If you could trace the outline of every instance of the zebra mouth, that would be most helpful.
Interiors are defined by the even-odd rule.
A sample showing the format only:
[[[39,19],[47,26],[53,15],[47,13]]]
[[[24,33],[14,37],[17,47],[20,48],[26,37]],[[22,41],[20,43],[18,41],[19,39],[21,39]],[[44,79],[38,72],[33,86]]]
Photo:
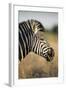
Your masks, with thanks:
[[[46,60],[50,62],[51,61],[54,59],[54,54],[52,55],[48,55],[48,54],[44,56],[44,55],[41,54],[41,56],[45,58]]]

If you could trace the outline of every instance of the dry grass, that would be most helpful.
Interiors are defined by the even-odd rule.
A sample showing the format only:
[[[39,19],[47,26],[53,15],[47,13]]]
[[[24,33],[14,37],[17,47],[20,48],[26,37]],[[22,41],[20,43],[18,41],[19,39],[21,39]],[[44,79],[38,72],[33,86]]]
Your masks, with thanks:
[[[47,33],[38,33],[39,36],[46,37],[48,41],[53,48],[55,52],[55,56],[53,61],[49,62],[48,62],[42,57],[38,55],[33,53],[34,52],[31,52],[25,57],[23,61],[20,62],[18,70],[19,72],[18,71],[19,75],[20,80],[22,78],[34,78],[49,77],[57,77],[58,75],[58,47],[57,36],[50,33],[51,34]]]

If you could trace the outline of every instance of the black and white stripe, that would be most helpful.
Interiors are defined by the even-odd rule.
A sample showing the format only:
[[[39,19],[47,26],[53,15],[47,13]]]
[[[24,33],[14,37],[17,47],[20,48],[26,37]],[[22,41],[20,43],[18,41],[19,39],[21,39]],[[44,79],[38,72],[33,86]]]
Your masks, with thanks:
[[[32,51],[37,54],[45,58],[46,58],[47,61],[49,61],[53,60],[54,55],[54,51],[52,47],[50,47],[50,46],[46,39],[42,39],[38,37],[36,35],[33,37],[33,41],[32,44],[33,42],[32,47]]]
[[[44,29],[42,25],[42,24],[37,21],[32,20],[33,21],[29,20],[31,21],[27,20],[29,21],[25,21],[21,23],[19,23],[19,58],[20,62],[22,58],[23,59],[30,51],[32,51],[37,54],[45,58],[49,61],[53,59],[54,55],[54,51],[50,46],[46,40],[38,38],[36,34],[34,34],[35,29],[36,27],[36,31]],[[32,22],[34,21],[34,23]],[[32,25],[33,23],[33,27]]]
[[[32,41],[31,41],[33,37],[33,33],[29,22],[29,26],[30,26],[29,28],[26,22],[23,22],[19,24],[19,60],[21,60],[21,58],[25,57],[31,50],[31,45],[32,47],[31,43],[32,45]],[[23,55],[23,56],[22,57],[22,55]]]

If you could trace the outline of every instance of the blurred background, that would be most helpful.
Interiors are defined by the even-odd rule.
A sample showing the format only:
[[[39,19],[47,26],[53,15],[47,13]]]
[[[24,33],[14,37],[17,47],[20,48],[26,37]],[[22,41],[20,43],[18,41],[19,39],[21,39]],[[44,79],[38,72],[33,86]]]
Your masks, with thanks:
[[[25,20],[32,19],[37,20],[41,22],[46,29],[51,30],[52,27],[58,24],[58,13],[54,12],[38,12],[32,11],[34,12],[30,11],[19,11],[18,14],[18,22],[27,21]]]

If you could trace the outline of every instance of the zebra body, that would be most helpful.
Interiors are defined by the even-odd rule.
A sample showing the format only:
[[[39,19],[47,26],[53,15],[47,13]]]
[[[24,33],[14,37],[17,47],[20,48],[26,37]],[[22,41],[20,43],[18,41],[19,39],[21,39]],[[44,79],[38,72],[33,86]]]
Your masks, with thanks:
[[[20,59],[24,57],[31,51],[31,47],[32,41],[31,41],[33,37],[33,33],[30,26],[30,28],[29,28],[26,22],[23,22],[19,24],[19,60],[22,60]],[[23,56],[22,57],[22,55],[23,55]]]
[[[29,20],[31,21],[27,20],[29,21],[25,21],[21,23],[19,23],[19,58],[20,62],[22,58],[23,59],[30,51],[32,51],[37,54],[45,58],[49,61],[50,61],[50,58],[52,60],[54,56],[54,51],[50,46],[46,40],[42,39],[41,39],[33,32],[38,31],[43,29],[44,31],[44,28],[41,23],[40,23],[37,21],[31,20],[33,21]]]

